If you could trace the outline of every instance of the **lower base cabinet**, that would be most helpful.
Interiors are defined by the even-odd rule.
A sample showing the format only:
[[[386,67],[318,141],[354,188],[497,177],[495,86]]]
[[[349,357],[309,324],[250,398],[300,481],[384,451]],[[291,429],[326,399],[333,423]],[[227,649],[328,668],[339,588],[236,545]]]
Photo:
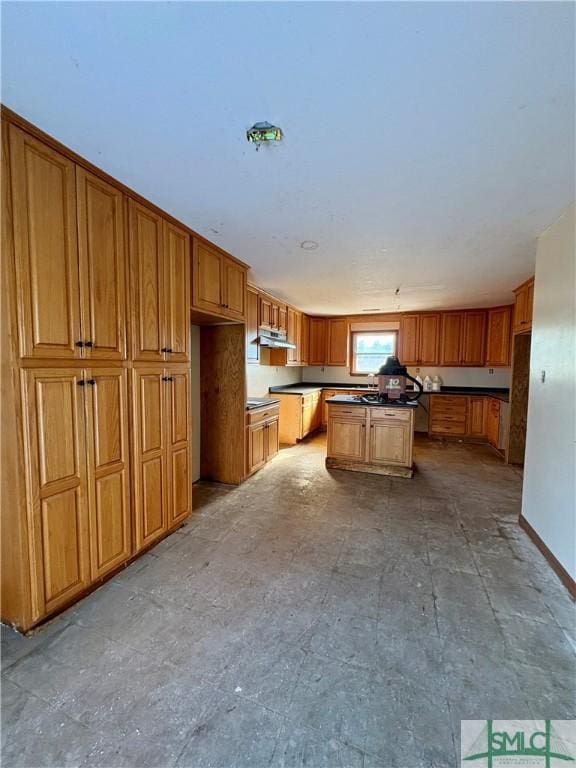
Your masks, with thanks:
[[[430,412],[429,435],[433,437],[455,437],[464,440],[488,442],[498,449],[500,428],[501,406],[500,400],[491,396],[445,395],[430,395]]]
[[[293,445],[321,427],[322,423],[322,405],[321,390],[306,394],[283,394],[279,393],[274,395],[280,402],[279,438],[281,443]]]
[[[265,406],[247,412],[246,469],[246,476],[250,475],[262,468],[265,464],[277,455],[279,451],[279,405]]]

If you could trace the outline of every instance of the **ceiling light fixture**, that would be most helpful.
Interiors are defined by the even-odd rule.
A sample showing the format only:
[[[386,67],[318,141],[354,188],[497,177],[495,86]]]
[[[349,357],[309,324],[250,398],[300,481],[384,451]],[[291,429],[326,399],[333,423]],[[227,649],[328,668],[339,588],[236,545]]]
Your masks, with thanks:
[[[252,127],[247,130],[246,135],[248,141],[255,144],[257,149],[263,142],[276,142],[281,141],[283,137],[283,133],[282,129],[273,125],[266,121],[255,123]]]
[[[310,240],[305,240],[301,242],[300,246],[302,249],[310,251],[315,250],[319,247],[319,245],[316,241]]]

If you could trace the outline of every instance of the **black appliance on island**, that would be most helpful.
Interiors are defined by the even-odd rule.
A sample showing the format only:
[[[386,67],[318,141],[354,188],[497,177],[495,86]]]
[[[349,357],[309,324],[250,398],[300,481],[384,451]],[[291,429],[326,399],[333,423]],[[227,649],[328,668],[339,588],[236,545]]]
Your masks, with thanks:
[[[378,370],[378,394],[364,396],[362,399],[368,402],[378,402],[383,404],[416,403],[423,391],[423,386],[419,381],[408,374],[406,367],[402,365],[397,357],[393,356],[388,356],[384,365]],[[415,391],[410,393],[406,391],[407,380],[413,382],[415,386]]]

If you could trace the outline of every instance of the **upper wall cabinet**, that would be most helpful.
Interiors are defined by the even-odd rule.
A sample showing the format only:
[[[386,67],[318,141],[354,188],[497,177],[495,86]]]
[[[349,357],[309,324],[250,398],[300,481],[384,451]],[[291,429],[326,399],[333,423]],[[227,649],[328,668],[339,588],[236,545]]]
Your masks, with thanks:
[[[506,367],[510,365],[511,353],[511,331],[512,309],[511,305],[505,307],[491,308],[488,312],[486,358],[485,365],[492,367]]]
[[[441,364],[448,366],[484,366],[485,356],[486,316],[485,310],[472,310],[461,312],[447,312],[442,314],[441,335]]]
[[[327,331],[326,354],[325,364],[329,366],[347,366],[349,357],[348,321],[345,316],[340,318],[332,318],[327,321]]]
[[[311,366],[325,366],[326,348],[327,322],[325,318],[311,317],[309,321],[309,357],[308,364]]]
[[[18,287],[21,337],[20,348],[22,357],[62,359],[84,358],[112,360],[126,359],[126,266],[124,224],[124,198],[121,192],[11,124],[10,130],[11,173],[14,215],[14,241]]]
[[[214,315],[222,316],[241,321],[245,320],[246,308],[246,268],[239,263],[230,258],[217,248],[195,238],[193,242],[193,306],[200,311]]]
[[[259,330],[259,294],[257,289],[251,286],[247,286],[246,307],[246,359],[248,364],[258,364],[260,360],[260,347],[257,341]]]
[[[531,330],[532,324],[533,301],[534,293],[534,278],[531,278],[520,286],[514,291],[515,295],[514,315],[513,326],[514,333],[524,333]]]
[[[286,305],[278,301],[271,296],[260,291],[259,298],[260,323],[261,327],[268,328],[272,330],[283,331],[288,332],[288,309]]]
[[[438,365],[439,359],[440,325],[440,313],[422,313],[416,314],[403,315],[400,321],[399,344],[399,356],[403,365]]]
[[[15,253],[20,335],[20,353],[22,357],[72,359],[82,356],[84,337],[81,330],[79,261],[77,240],[76,175],[74,163],[14,126],[10,125],[10,149]]]
[[[133,358],[138,361],[187,361],[189,357],[190,335],[190,250],[189,235],[145,206],[130,199],[129,206],[133,343]]]

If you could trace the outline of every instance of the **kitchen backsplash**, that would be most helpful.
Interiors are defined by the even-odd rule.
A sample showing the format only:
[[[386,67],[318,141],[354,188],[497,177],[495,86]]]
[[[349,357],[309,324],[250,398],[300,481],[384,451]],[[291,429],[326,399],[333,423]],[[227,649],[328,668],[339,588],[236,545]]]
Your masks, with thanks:
[[[423,379],[427,374],[431,376],[438,375],[445,386],[458,386],[508,388],[510,384],[511,368],[496,368],[492,369],[482,367],[476,368],[456,367],[452,368],[446,367],[424,367],[420,367],[420,375]],[[341,367],[314,367],[310,366],[300,369],[303,375],[297,380],[322,383],[349,383],[353,384],[368,383],[368,377],[350,376],[348,368]],[[416,377],[416,368],[408,368],[409,374]],[[489,370],[495,371],[490,375]]]
[[[277,367],[266,365],[247,365],[247,392],[248,396],[257,397],[267,396],[269,387],[276,386],[284,386],[302,381],[302,373],[305,369],[298,367]]]

